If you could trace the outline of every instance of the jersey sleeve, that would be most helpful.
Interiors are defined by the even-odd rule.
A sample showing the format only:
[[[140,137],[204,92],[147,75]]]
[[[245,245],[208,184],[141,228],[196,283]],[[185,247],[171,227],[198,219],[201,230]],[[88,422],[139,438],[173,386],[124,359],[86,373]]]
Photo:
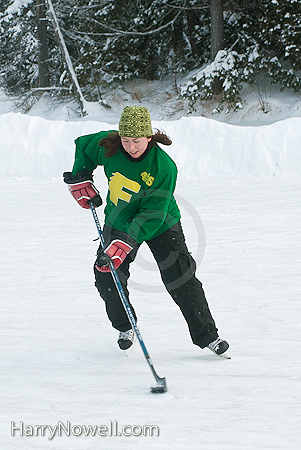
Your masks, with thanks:
[[[98,165],[103,165],[103,148],[99,146],[99,141],[108,135],[108,132],[100,132],[92,134],[79,137],[75,140],[75,145],[76,145],[74,165],[73,164],[72,174],[75,175],[81,170],[86,169],[92,173]]]

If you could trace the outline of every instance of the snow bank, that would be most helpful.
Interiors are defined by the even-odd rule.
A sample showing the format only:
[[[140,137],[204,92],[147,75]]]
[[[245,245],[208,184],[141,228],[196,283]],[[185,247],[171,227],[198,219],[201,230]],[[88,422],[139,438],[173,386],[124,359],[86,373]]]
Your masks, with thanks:
[[[153,126],[165,130],[175,143],[170,147],[165,148],[178,165],[180,178],[187,179],[210,178],[242,178],[299,177],[301,173],[301,118],[292,118],[264,126],[254,127],[245,127],[232,125],[201,117],[191,117],[173,121],[153,121]],[[104,130],[117,128],[117,124],[86,120],[70,121],[52,121],[37,117],[32,117],[18,113],[9,113],[0,115],[1,154],[0,165],[1,176],[14,176],[48,180],[54,178],[61,178],[63,171],[71,170],[74,156],[74,141],[78,136]]]

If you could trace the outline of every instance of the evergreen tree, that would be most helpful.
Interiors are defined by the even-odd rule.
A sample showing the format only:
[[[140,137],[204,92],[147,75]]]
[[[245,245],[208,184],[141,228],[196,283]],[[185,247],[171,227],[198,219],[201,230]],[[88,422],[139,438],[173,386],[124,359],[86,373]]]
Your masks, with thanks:
[[[159,79],[164,76],[201,68],[181,92],[189,99],[191,106],[198,100],[212,98],[217,80],[223,84],[222,104],[226,103],[235,109],[241,107],[240,94],[243,84],[257,82],[261,75],[268,76],[272,82],[291,89],[300,90],[299,72],[301,64],[300,49],[301,27],[301,0],[223,0],[224,48],[217,53],[214,61],[210,62],[210,8],[215,0],[52,0],[59,23],[80,84],[87,100],[98,100],[103,85],[132,78]],[[38,60],[39,44],[37,37],[36,0],[2,0],[0,7],[0,77],[2,85],[11,93],[19,94],[39,86],[38,76],[39,68]],[[49,85],[70,89],[72,84],[53,28],[48,24]]]
[[[18,4],[14,3],[10,0],[3,0],[0,13],[0,44],[1,66],[1,75],[2,83],[10,93],[19,94],[29,90],[32,86],[37,85],[38,75],[38,45],[35,33],[36,29],[35,15],[34,6],[31,0],[27,0],[24,5],[19,7]]]
[[[125,80],[136,77],[150,80],[159,79],[165,75],[179,72],[196,67],[204,62],[208,54],[208,34],[209,14],[207,8],[204,14],[195,14],[196,10],[194,5],[191,10],[182,7],[187,4],[195,5],[195,0],[186,1],[180,0],[154,0],[135,1],[115,0],[111,1],[103,0],[80,0],[77,5],[68,11],[69,6],[63,1],[56,1],[56,9],[59,13],[63,21],[62,28],[68,31],[69,49],[75,61],[76,71],[81,84],[89,89],[91,94],[94,88],[113,81]]]
[[[301,82],[299,73],[301,62],[300,53],[301,23],[301,3],[296,0],[250,0],[246,3],[242,0],[230,0],[224,5],[225,29],[225,38],[226,46],[224,51],[218,52],[214,62],[201,70],[182,88],[182,95],[188,98],[192,109],[197,100],[206,100],[212,98],[214,94],[214,87],[216,80],[221,80],[223,84],[223,93],[218,110],[223,108],[223,104],[227,104],[227,107],[234,110],[242,107],[240,92],[244,83],[257,83],[261,76],[270,79],[271,83],[277,83],[282,89],[289,88],[297,91],[301,89]]]
[[[38,37],[37,23],[36,4],[35,0],[23,0],[23,2],[14,2],[11,0],[3,0],[0,11],[0,74],[1,84],[10,94],[20,95],[40,86],[39,75],[39,65],[40,47]],[[50,83],[50,86],[61,86],[60,81],[64,72],[64,64],[58,46],[57,40],[53,33],[50,29],[47,36],[48,57],[49,69],[47,79],[42,84]],[[69,80],[67,85],[70,86]]]

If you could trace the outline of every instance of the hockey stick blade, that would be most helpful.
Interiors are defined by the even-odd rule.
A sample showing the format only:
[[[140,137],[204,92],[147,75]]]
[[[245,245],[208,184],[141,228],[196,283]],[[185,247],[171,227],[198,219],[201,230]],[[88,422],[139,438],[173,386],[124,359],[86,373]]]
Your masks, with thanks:
[[[163,393],[167,392],[167,386],[165,377],[163,378],[159,378],[158,376],[157,385],[152,387],[151,388],[151,392],[154,393]]]

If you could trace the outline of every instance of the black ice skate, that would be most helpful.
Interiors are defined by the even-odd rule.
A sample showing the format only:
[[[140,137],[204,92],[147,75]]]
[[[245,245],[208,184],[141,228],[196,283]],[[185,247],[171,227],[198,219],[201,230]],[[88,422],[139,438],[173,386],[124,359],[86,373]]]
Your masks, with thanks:
[[[214,353],[217,355],[227,359],[231,359],[231,357],[227,351],[229,347],[229,344],[225,341],[219,338],[217,338],[217,339],[210,343],[207,347],[208,348]]]
[[[124,332],[120,331],[118,341],[117,340],[120,349],[123,350],[127,350],[133,345],[135,338],[135,334],[133,329],[131,327],[131,329]]]

